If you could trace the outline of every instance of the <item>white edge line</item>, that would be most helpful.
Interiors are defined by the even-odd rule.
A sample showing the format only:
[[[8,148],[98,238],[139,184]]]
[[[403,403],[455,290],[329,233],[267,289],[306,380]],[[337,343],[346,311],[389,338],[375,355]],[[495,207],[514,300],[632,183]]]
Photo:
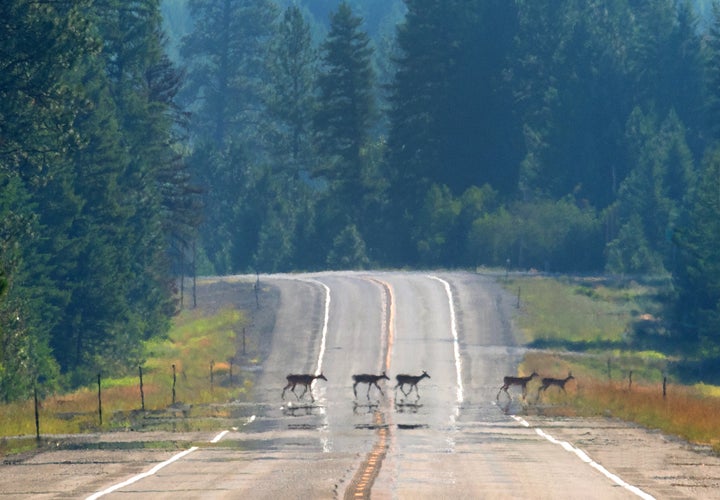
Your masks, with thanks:
[[[89,496],[86,500],[94,500],[152,475],[153,475],[166,466],[197,450],[197,445],[175,455],[169,459],[156,465],[150,470],[132,477],[127,480],[112,486],[106,489]],[[229,433],[229,430],[224,430],[217,434],[209,443],[217,443]],[[254,421],[257,416],[253,415],[249,417],[244,425],[246,425]]]
[[[86,500],[94,500],[145,478],[155,474],[160,470],[166,466],[197,450],[198,446],[194,446],[177,454],[167,460],[156,465],[150,470],[132,477],[130,479],[114,485],[106,489],[89,496]]]
[[[582,461],[598,471],[613,482],[641,498],[645,500],[657,500],[653,496],[645,492],[639,488],[628,483],[618,476],[610,472],[604,467],[588,456],[585,452],[566,441],[560,441],[540,428],[534,426],[533,428],[537,434],[552,443],[560,446],[567,451],[576,455]],[[515,415],[510,415],[514,420],[525,427],[531,428],[531,425],[524,419]]]
[[[329,321],[331,294],[330,287],[324,283],[315,279],[310,279],[306,281],[321,285],[325,290],[325,305],[324,318],[321,339],[321,344],[317,362],[316,376],[322,373],[322,365],[326,349],[326,345]],[[332,451],[332,444],[325,434],[321,439],[324,454]],[[322,411],[325,429],[328,424],[326,411]]]
[[[218,442],[230,431],[228,430],[223,430],[223,431],[216,435],[210,442],[210,443],[214,443],[213,444]]]
[[[320,350],[317,363],[317,367],[315,375],[318,375],[322,373],[322,364],[326,347],[326,342],[328,329],[330,305],[331,298],[330,289],[326,284],[314,279],[311,279],[307,281],[321,285],[325,290],[325,308]]]
[[[464,393],[462,379],[462,361],[460,356],[459,347],[457,324],[453,301],[452,291],[448,282],[438,277],[432,275],[428,275],[429,278],[438,281],[443,284],[445,289],[448,300],[451,322],[451,331],[453,338],[454,355],[456,368],[457,386],[457,399],[458,405],[464,401]]]

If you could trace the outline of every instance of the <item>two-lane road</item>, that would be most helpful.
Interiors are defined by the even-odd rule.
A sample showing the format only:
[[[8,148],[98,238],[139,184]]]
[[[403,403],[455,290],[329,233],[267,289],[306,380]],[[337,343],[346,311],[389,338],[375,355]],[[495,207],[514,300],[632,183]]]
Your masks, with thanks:
[[[219,429],[213,433],[198,433],[184,455],[168,453],[157,461],[171,460],[155,470],[148,463],[137,477],[138,464],[119,465],[122,451],[115,451],[117,460],[101,470],[103,475],[76,481],[70,496],[153,498],[576,498],[709,498],[718,495],[711,487],[720,474],[717,458],[700,456],[677,445],[670,451],[662,437],[609,420],[549,420],[511,415],[522,408],[514,403],[505,413],[494,401],[504,375],[513,374],[523,351],[515,342],[510,314],[511,302],[492,278],[469,273],[356,272],[259,277],[264,286],[278,287],[280,295],[270,354],[254,389],[253,401],[243,406],[252,417],[237,421],[236,429]],[[328,378],[313,383],[314,405],[307,396],[300,402],[288,390],[284,402],[280,397],[287,373],[320,373]],[[373,388],[368,402],[366,386],[359,386],[357,399],[352,392],[353,373],[381,373],[384,369],[392,380],[380,382],[384,396]],[[682,461],[716,466],[713,474],[680,484],[676,476]],[[431,376],[418,382],[419,396],[394,391],[396,373],[419,374],[424,370]],[[646,466],[637,455],[617,453],[629,438],[660,450]],[[0,480],[0,493],[8,485]],[[2,466],[3,473],[16,466]]]

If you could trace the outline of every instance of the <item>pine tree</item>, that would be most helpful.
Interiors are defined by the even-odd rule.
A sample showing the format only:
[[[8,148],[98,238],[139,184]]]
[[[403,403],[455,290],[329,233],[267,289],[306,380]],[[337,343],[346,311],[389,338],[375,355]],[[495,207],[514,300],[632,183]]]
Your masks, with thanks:
[[[312,44],[310,27],[297,6],[289,6],[278,24],[278,29],[270,54],[270,79],[265,96],[269,116],[267,137],[273,146],[269,151],[269,161],[263,172],[261,181],[267,202],[261,215],[262,223],[253,260],[253,266],[266,272],[291,270],[295,265],[306,268],[311,265],[315,252],[302,252],[311,243],[302,235],[313,225],[312,202],[312,189],[307,180],[314,158],[312,143],[312,119],[315,106],[315,75],[318,62],[317,53]]]
[[[330,30],[322,47],[322,64],[318,81],[319,90],[318,109],[314,120],[317,146],[320,158],[313,171],[313,175],[328,182],[328,204],[322,209],[329,241],[349,226],[356,225],[361,235],[365,200],[371,187],[370,172],[366,151],[371,139],[371,132],[377,116],[374,89],[374,73],[371,66],[372,48],[367,34],[361,30],[362,19],[354,15],[348,3],[343,1],[332,16]]]
[[[675,275],[678,292],[678,299],[675,304],[676,317],[678,322],[676,332],[685,336],[678,338],[705,349],[705,353],[711,353],[717,355],[720,350],[720,339],[717,334],[720,330],[720,219],[717,215],[720,211],[720,152],[716,149],[708,154],[698,183],[697,194],[690,213],[690,221],[688,225],[680,228],[675,232],[674,239],[678,245],[680,253],[678,270]]]
[[[194,180],[203,190],[204,219],[200,229],[201,247],[219,274],[251,269],[258,243],[260,220],[264,203],[256,186],[265,174],[264,169],[271,161],[268,153],[273,137],[268,114],[266,87],[269,80],[269,53],[275,32],[274,25],[277,14],[275,4],[268,0],[252,0],[240,2],[230,0],[191,1],[187,4],[195,24],[191,33],[184,39],[180,52],[188,71],[186,83],[179,96],[193,116],[189,129],[192,152],[188,162]]]
[[[270,90],[266,98],[272,118],[272,127],[273,161],[283,166],[286,175],[297,181],[302,171],[308,172],[311,159],[312,115],[315,104],[315,76],[318,63],[317,54],[312,45],[310,27],[304,19],[298,7],[292,6],[287,8],[279,25],[278,32],[272,46],[270,64]]]
[[[615,269],[610,259],[608,265],[610,270],[616,272],[662,272],[666,269],[672,270],[675,249],[670,236],[676,228],[686,223],[688,202],[695,180],[695,172],[692,155],[685,139],[685,128],[673,111],[659,126],[653,114],[647,114],[636,108],[628,120],[626,137],[629,161],[635,166],[621,184],[615,208],[622,228],[627,226],[635,216],[640,224],[631,224],[632,228],[642,233],[643,245],[633,245],[640,250],[643,256],[651,256],[643,263],[640,255],[634,258],[635,265],[633,269],[626,263]],[[623,246],[622,241],[615,241],[611,247]],[[622,234],[617,234],[618,239],[623,238]],[[625,253],[631,249],[622,249]]]
[[[368,141],[376,112],[373,90],[374,76],[371,64],[372,49],[367,34],[361,30],[362,19],[354,15],[348,3],[342,2],[331,20],[331,29],[323,46],[321,71],[318,79],[319,91],[319,108],[315,117],[318,149],[323,156],[323,164],[316,166],[315,174],[323,176],[335,185],[335,192],[341,196],[350,195],[345,201],[358,201],[358,196],[352,193],[362,185],[363,166],[361,157],[362,149]]]
[[[217,145],[228,139],[237,141],[239,136],[254,149],[263,146],[262,138],[257,131],[263,130],[263,118],[265,110],[263,103],[263,89],[268,79],[268,52],[274,32],[273,24],[277,15],[275,4],[268,0],[249,0],[240,2],[231,0],[192,0],[187,3],[194,24],[192,32],[182,41],[181,54],[188,69],[187,81],[183,93],[186,105],[193,113],[192,138],[211,138]]]
[[[513,97],[507,84],[507,67],[517,29],[517,6],[513,2],[489,1],[472,1],[406,0],[407,15],[397,31],[398,52],[395,77],[390,87],[387,174],[391,181],[391,199],[395,205],[388,214],[398,217],[391,225],[396,228],[413,228],[430,185],[447,186],[453,196],[459,196],[470,187],[489,183],[504,193],[515,193],[522,139],[516,113],[512,110]],[[397,260],[413,259],[416,247],[413,236],[394,230],[385,236],[393,240]]]
[[[712,135],[712,140],[717,141],[720,137],[720,1],[714,0],[712,4],[712,17],[706,40],[705,48],[707,60],[706,63],[706,79],[707,93],[705,114],[707,118],[706,126]]]

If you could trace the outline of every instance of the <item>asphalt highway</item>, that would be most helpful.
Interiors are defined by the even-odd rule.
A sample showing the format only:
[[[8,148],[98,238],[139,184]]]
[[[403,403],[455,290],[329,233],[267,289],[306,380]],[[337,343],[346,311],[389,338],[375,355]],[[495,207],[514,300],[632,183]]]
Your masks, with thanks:
[[[97,457],[83,470],[79,453],[58,464],[44,454],[22,463],[0,465],[0,474],[15,474],[13,483],[0,479],[0,496],[18,498],[239,498],[248,499],[371,498],[386,499],[451,498],[578,498],[591,499],[640,498],[718,498],[719,460],[657,435],[611,419],[551,419],[524,415],[519,389],[510,388],[511,399],[497,394],[504,375],[517,375],[517,365],[525,350],[519,346],[513,321],[513,299],[505,294],[495,277],[463,272],[349,272],[260,276],[261,284],[279,288],[280,298],[270,349],[250,402],[237,403],[239,417],[233,425],[210,432],[188,434],[182,450],[138,452]],[[321,374],[328,380],[315,380],[309,393],[300,398],[288,389],[281,398],[288,374]],[[360,383],[354,396],[352,375],[385,373],[391,379],[377,382],[381,390]],[[396,374],[419,375],[427,373],[408,394],[396,389]],[[707,466],[710,473],[693,479],[683,464]],[[48,481],[38,482],[37,474],[44,469]]]

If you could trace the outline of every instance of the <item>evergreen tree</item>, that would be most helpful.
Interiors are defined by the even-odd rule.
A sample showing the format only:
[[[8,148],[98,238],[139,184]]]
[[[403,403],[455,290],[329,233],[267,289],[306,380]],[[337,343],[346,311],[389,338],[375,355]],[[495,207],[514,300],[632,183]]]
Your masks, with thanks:
[[[300,10],[295,5],[287,8],[279,25],[278,32],[272,47],[270,63],[270,90],[266,98],[272,118],[271,141],[273,145],[273,161],[280,164],[286,171],[286,175],[297,181],[303,171],[308,172],[311,159],[312,116],[315,105],[315,75],[317,68],[317,55],[312,45],[310,27],[304,19]]]
[[[77,377],[84,371],[95,371],[101,365],[123,368],[139,359],[141,338],[164,331],[171,311],[167,269],[164,265],[165,242],[157,172],[165,162],[170,127],[174,125],[154,92],[161,86],[149,83],[154,68],[163,65],[156,3],[140,2],[98,6],[90,2],[44,3],[17,1],[2,4],[11,40],[2,39],[2,61],[7,79],[4,116],[17,118],[9,126],[22,126],[15,132],[6,127],[8,149],[2,152],[3,166],[15,171],[23,189],[3,190],[2,199],[10,193],[26,192],[25,204],[13,210],[18,214],[28,214],[26,224],[38,238],[17,238],[12,245],[23,243],[10,281],[5,312],[21,319],[24,357],[19,355],[18,362],[38,378],[54,379],[56,371],[53,356],[73,381],[88,382]]]
[[[517,12],[515,3],[495,1],[464,1],[406,0],[407,14],[397,33],[398,53],[394,80],[390,87],[389,132],[387,165],[395,207],[390,211],[398,217],[391,226],[411,228],[431,184],[448,186],[454,197],[471,187],[488,183],[505,193],[512,193],[516,189],[521,135],[516,113],[512,110],[513,96],[505,83],[507,66],[517,29]],[[385,236],[392,238],[398,261],[406,261],[416,255],[416,247],[410,234],[394,230]]]
[[[614,272],[660,272],[673,267],[674,249],[670,236],[677,226],[685,224],[688,200],[694,183],[694,168],[691,154],[685,139],[685,129],[675,113],[671,112],[661,125],[657,125],[654,116],[636,109],[628,121],[627,130],[628,158],[635,166],[623,182],[619,190],[616,213],[622,227],[626,227],[636,216],[639,220],[631,224],[632,229],[641,232],[642,244],[631,245],[642,254],[633,258],[635,263],[632,269],[626,262],[614,269],[613,262],[619,263],[618,259],[608,261],[609,269]],[[620,246],[624,253],[630,252],[631,248],[623,248],[629,240],[625,236],[623,241],[612,243],[612,247]],[[618,240],[624,237],[618,234]],[[646,257],[647,262],[641,262]]]
[[[273,34],[273,26],[277,13],[274,4],[268,0],[248,0],[239,2],[231,0],[189,0],[188,5],[190,15],[194,22],[193,30],[183,41],[180,53],[188,69],[188,75],[184,92],[186,105],[193,113],[192,137],[211,138],[218,145],[229,138],[236,140],[239,135],[254,148],[261,147],[263,142],[257,131],[263,130],[263,88],[268,79],[268,54]]]
[[[705,126],[711,135],[713,141],[720,139],[720,2],[714,0],[712,4],[712,17],[705,42],[706,68],[706,79],[705,83],[707,90],[707,97],[705,103],[705,115],[707,119]]]
[[[37,382],[42,381],[50,388],[57,384],[58,368],[50,350],[49,318],[40,313],[47,310],[58,312],[43,297],[43,291],[40,287],[41,283],[32,284],[32,270],[42,264],[32,251],[36,246],[36,235],[41,233],[36,217],[33,213],[31,200],[19,176],[0,168],[0,347],[0,400],[6,402],[28,397]]]
[[[329,253],[327,259],[327,266],[331,269],[366,269],[369,265],[369,261],[363,239],[355,226],[351,224],[345,227],[334,239],[332,248]]]
[[[191,1],[187,4],[194,23],[193,30],[183,41],[180,53],[188,70],[187,81],[181,95],[193,118],[189,130],[193,151],[188,163],[195,180],[204,191],[204,219],[200,232],[203,249],[219,274],[251,268],[257,248],[263,203],[263,193],[258,193],[256,187],[265,174],[264,169],[271,161],[267,150],[274,136],[266,137],[272,130],[267,121],[269,116],[265,88],[269,80],[269,54],[274,34],[274,24],[277,14],[275,6],[270,0],[252,0],[240,2],[230,0]]]
[[[71,229],[83,202],[74,191],[75,175],[67,154],[84,146],[85,139],[76,127],[78,117],[88,109],[77,67],[89,58],[97,57],[100,47],[94,28],[84,14],[89,7],[87,1],[64,4],[12,1],[1,4],[4,27],[0,43],[1,88],[0,115],[4,117],[0,126],[0,169],[3,179],[0,204],[12,211],[12,216],[5,218],[3,261],[14,263],[4,269],[8,276],[7,302],[0,307],[13,342],[3,355],[12,356],[15,369],[6,370],[2,398],[26,397],[31,386],[40,378],[53,384],[58,371],[49,347],[71,297],[65,279],[75,271],[80,246]]]
[[[266,99],[270,118],[267,136],[273,146],[269,153],[269,161],[261,184],[268,190],[265,211],[262,215],[263,221],[259,236],[257,249],[253,259],[255,267],[266,272],[291,270],[293,266],[308,267],[318,255],[309,248],[314,244],[305,231],[310,231],[313,223],[312,204],[312,188],[307,180],[314,161],[312,120],[315,107],[315,76],[317,65],[317,54],[312,44],[310,27],[296,6],[287,8],[279,24],[277,35],[272,46],[270,64],[270,78]]]
[[[374,97],[374,75],[371,65],[372,48],[367,34],[361,30],[362,19],[354,15],[348,3],[342,2],[332,17],[330,31],[322,47],[322,65],[318,79],[319,93],[318,109],[314,120],[317,145],[321,157],[313,172],[314,176],[328,182],[327,202],[323,210],[325,227],[330,238],[335,238],[347,225],[356,225],[362,235],[362,214],[371,185],[370,172],[366,150],[371,138],[371,131],[376,119],[376,103]]]
[[[720,343],[718,336],[720,329],[720,219],[717,215],[720,211],[720,153],[716,148],[707,155],[698,185],[696,198],[692,206],[689,225],[676,230],[674,239],[680,250],[678,271],[675,275],[678,297],[675,306],[677,325],[678,340],[683,340],[703,349],[705,354],[718,354]]]

